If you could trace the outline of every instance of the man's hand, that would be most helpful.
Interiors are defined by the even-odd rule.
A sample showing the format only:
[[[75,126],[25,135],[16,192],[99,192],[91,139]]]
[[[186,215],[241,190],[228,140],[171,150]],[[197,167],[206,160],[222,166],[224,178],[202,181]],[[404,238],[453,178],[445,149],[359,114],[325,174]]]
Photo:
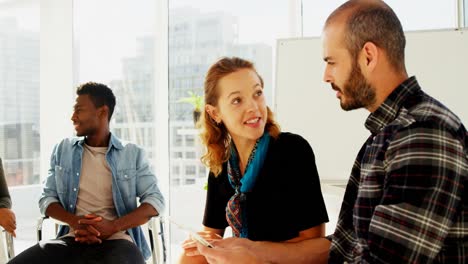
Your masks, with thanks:
[[[114,221],[110,221],[99,216],[92,214],[88,214],[78,221],[80,225],[82,225],[86,226],[86,230],[90,233],[95,234],[97,238],[101,239],[101,240],[109,238],[112,235],[119,231],[118,227],[115,225]]]
[[[85,229],[79,229],[74,231],[75,237],[75,241],[82,243],[91,244],[98,244],[102,243],[102,240],[95,235],[96,234],[91,233]]]
[[[84,216],[77,216],[74,220],[70,225],[74,230],[75,237],[75,241],[88,244],[102,243],[102,239],[98,237],[100,233],[94,226],[83,223],[83,220],[97,222],[102,221],[102,217],[93,214],[89,214]]]
[[[7,208],[0,208],[0,226],[1,226],[8,232],[13,236],[16,237],[16,232],[15,234],[16,226],[16,219],[15,215],[12,210],[11,210]]]
[[[111,235],[109,231],[110,227],[106,225],[114,226],[100,216],[93,214],[89,214],[82,216],[78,216],[68,212],[64,209],[60,203],[56,202],[49,205],[46,210],[45,214],[53,218],[66,223],[74,230],[75,238],[77,242],[85,243],[89,244],[100,243]]]

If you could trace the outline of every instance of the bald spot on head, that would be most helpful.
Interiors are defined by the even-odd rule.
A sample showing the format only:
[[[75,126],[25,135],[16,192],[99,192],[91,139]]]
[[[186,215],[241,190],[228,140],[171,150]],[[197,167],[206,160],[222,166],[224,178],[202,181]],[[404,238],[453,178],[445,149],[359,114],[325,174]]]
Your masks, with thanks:
[[[372,42],[384,52],[395,71],[400,72],[406,72],[404,61],[404,52],[406,41],[400,21],[392,9],[384,2],[380,0],[351,0],[346,2],[332,12],[325,22],[324,31],[331,27],[343,27],[343,33],[342,40],[353,58],[356,59],[360,51],[366,42]]]

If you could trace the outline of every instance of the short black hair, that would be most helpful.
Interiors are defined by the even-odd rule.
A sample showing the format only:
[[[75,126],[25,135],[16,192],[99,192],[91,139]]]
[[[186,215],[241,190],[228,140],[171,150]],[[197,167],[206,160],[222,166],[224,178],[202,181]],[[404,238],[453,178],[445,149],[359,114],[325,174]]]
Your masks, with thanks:
[[[77,95],[89,95],[95,107],[101,107],[105,105],[109,108],[109,113],[108,120],[110,121],[116,104],[116,100],[115,96],[112,91],[109,87],[103,84],[94,82],[89,82],[79,85],[76,91]]]

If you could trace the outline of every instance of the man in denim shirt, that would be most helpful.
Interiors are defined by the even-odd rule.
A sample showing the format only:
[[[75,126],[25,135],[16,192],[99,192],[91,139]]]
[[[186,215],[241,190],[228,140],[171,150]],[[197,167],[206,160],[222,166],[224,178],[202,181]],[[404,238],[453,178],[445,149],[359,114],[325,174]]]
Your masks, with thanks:
[[[122,142],[109,131],[109,123],[115,104],[115,97],[110,89],[105,85],[96,83],[87,83],[78,87],[74,112],[71,118],[78,136],[83,138],[65,139],[55,146],[51,159],[51,164],[39,202],[41,213],[66,223],[69,226],[62,226],[56,239],[39,243],[23,252],[11,261],[11,263],[49,263],[53,262],[64,263],[142,263],[151,255],[140,226],[164,210],[164,199],[157,185],[157,179],[152,172],[142,149],[134,144]],[[139,197],[140,206],[136,205]]]

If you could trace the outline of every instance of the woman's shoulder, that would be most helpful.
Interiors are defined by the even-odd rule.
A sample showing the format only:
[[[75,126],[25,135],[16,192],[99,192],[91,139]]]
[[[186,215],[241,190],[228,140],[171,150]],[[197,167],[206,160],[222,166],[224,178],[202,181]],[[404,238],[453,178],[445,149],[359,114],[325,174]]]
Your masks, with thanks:
[[[277,138],[276,137],[275,143],[280,145],[289,146],[305,145],[309,145],[308,141],[301,136],[301,135],[289,132],[281,132]]]
[[[309,155],[309,153],[314,153],[311,146],[306,139],[301,136],[301,135],[289,132],[282,132],[273,142],[271,146],[271,151],[274,153],[279,153],[283,158],[288,157],[295,160],[298,156]]]

